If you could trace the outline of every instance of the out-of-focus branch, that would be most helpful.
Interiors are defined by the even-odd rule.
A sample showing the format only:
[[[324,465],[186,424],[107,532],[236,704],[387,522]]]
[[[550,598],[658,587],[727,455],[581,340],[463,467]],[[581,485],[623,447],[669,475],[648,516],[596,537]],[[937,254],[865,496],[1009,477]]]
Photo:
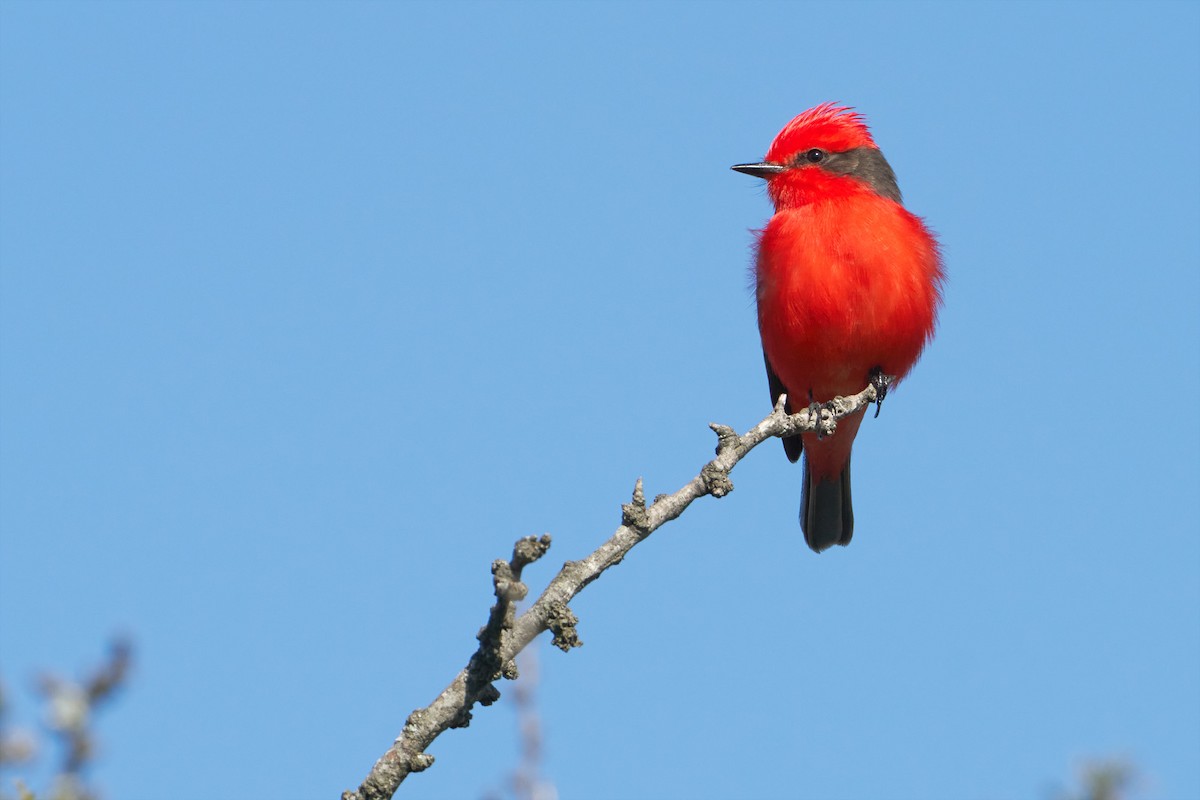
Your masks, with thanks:
[[[534,693],[538,683],[538,651],[536,647],[523,651],[519,658],[522,672],[514,687],[514,701],[517,712],[521,746],[521,759],[518,767],[512,776],[512,786],[515,800],[557,800],[558,793],[553,783],[540,777],[540,768],[543,752],[543,742],[541,720],[537,710]]]
[[[4,685],[0,682],[0,769],[13,765],[21,764],[32,760],[36,751],[36,744],[31,734],[22,729],[9,727],[6,720],[7,708],[7,694]]]
[[[429,768],[435,759],[424,751],[445,729],[468,726],[475,702],[488,706],[501,696],[492,683],[501,677],[516,678],[515,656],[545,630],[553,633],[552,643],[564,651],[581,645],[576,628],[578,621],[568,604],[575,596],[659,527],[681,515],[693,501],[706,495],[722,497],[734,489],[728,474],[747,453],[767,439],[809,432],[832,435],[840,418],[859,412],[877,399],[876,389],[870,385],[858,394],[811,406],[789,416],[782,396],[771,414],[742,436],[726,425],[710,425],[718,438],[716,457],[703,466],[698,475],[673,494],[658,496],[647,506],[641,478],[637,480],[631,503],[622,505],[622,523],[611,538],[582,560],[566,562],[535,603],[514,622],[512,605],[528,593],[520,578],[522,568],[541,557],[550,546],[550,536],[527,537],[517,542],[511,562],[495,561],[492,570],[496,600],[487,623],[477,636],[481,644],[467,666],[429,706],[411,713],[400,736],[377,762],[358,789],[344,792],[341,800],[389,800],[408,775]]]
[[[98,796],[84,781],[85,774],[95,755],[97,747],[92,721],[96,711],[111,699],[127,680],[132,660],[132,648],[128,639],[118,638],[109,645],[109,652],[104,662],[82,681],[70,680],[51,673],[42,673],[37,684],[47,707],[46,724],[61,746],[62,762],[49,788],[43,795],[50,800],[93,800]],[[31,761],[37,748],[33,738],[19,731],[8,731],[0,725],[0,767]],[[18,798],[33,798],[33,794],[18,780]],[[0,792],[0,800],[8,796]],[[0,713],[4,710],[0,701]]]
[[[108,658],[83,682],[77,683],[46,672],[40,678],[40,688],[50,708],[49,725],[62,740],[64,748],[63,774],[77,776],[92,757],[95,746],[90,724],[91,714],[109,699],[126,678],[131,662],[131,646],[127,640],[118,639],[110,644]]]
[[[1087,760],[1078,769],[1080,787],[1078,791],[1063,791],[1057,795],[1060,800],[1124,800],[1129,797],[1137,778],[1137,770],[1129,760],[1118,757]]]
[[[528,647],[518,655],[517,660],[520,670],[520,677],[514,681],[511,697],[516,716],[520,757],[516,766],[509,775],[503,787],[489,790],[481,795],[481,800],[558,800],[558,793],[555,784],[541,776],[541,764],[543,756],[543,739],[541,718],[537,708],[536,693],[539,684],[538,647]]]

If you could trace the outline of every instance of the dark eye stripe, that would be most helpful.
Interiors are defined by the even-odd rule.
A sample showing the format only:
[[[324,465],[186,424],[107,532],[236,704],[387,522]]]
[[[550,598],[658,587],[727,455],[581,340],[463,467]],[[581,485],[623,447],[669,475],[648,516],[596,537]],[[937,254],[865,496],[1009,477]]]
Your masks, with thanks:
[[[875,148],[858,148],[836,153],[825,153],[820,166],[821,171],[848,176],[864,182],[877,194],[901,204],[902,200],[893,171],[880,151]]]

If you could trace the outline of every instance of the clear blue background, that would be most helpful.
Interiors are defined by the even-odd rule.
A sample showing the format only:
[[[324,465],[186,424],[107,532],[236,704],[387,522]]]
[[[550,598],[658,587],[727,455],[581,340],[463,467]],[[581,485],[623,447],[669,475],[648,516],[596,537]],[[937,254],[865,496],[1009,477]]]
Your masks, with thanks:
[[[38,721],[30,685],[39,667],[83,671],[114,631],[129,631],[139,650],[130,688],[98,721],[104,749],[93,777],[111,798],[331,798],[360,781],[414,708],[427,704],[467,660],[491,600],[489,567],[520,535],[552,533],[552,553],[526,574],[537,592],[563,560],[583,556],[611,533],[638,474],[651,494],[677,489],[712,455],[711,420],[747,429],[769,410],[747,274],[753,235],[770,211],[760,184],[727,168],[759,157],[790,116],[827,99],[852,104],[868,117],[912,208],[941,234],[950,278],[938,340],[856,445],[854,545],[815,557],[796,526],[800,473],[771,442],[738,467],[729,498],[701,502],[586,591],[575,603],[585,647],[566,656],[543,645],[539,705],[546,737],[545,771],[564,798],[1044,798],[1086,757],[1125,756],[1141,769],[1140,797],[1200,798],[1200,148],[1200,6],[1194,3],[1068,4],[35,3],[6,0],[0,7],[0,667],[25,725]],[[510,686],[503,702],[432,745],[437,764],[402,787],[402,798],[475,798],[502,784],[518,757]]]

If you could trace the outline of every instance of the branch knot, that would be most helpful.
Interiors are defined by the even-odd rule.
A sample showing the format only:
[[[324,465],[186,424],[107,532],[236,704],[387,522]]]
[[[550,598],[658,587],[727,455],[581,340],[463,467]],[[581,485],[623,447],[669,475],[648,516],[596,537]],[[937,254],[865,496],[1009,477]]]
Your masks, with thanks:
[[[650,531],[642,479],[639,477],[636,482],[631,502],[622,505],[622,524],[636,532],[642,538],[649,535]]]
[[[517,602],[525,598],[528,593],[528,587],[517,578],[511,565],[502,559],[498,559],[493,562],[492,569],[495,596],[500,600],[509,603]],[[511,620],[506,621],[511,625]]]
[[[715,432],[718,438],[718,443],[714,453],[718,456],[721,456],[740,442],[740,438],[734,429],[727,426],[716,423],[711,423],[709,427]]]
[[[728,476],[728,470],[715,464],[715,462],[711,462],[701,469],[700,477],[707,492],[717,498],[723,497],[733,491],[733,485]]]
[[[517,541],[514,548],[511,566],[515,574],[519,576],[523,567],[541,558],[549,550],[551,543],[551,538],[549,534],[544,534],[540,538],[531,536],[525,537]]]
[[[546,624],[553,634],[552,644],[565,652],[575,647],[581,647],[583,643],[579,638],[577,630],[578,619],[566,604],[560,601],[552,601],[548,606],[548,615],[546,619]]]

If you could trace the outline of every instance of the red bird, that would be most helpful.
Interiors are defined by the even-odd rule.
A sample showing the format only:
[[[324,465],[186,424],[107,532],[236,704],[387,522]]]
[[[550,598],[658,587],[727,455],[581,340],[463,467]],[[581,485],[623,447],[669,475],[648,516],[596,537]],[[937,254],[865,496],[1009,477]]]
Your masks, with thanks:
[[[862,117],[850,109],[827,103],[806,111],[790,121],[776,137],[761,163],[735,165],[731,169],[765,179],[776,212],[759,236],[755,274],[758,318],[772,402],[786,392],[789,411],[858,392],[871,381],[882,393],[911,370],[934,331],[943,277],[938,244],[921,219],[904,209],[895,175],[874,141]],[[817,553],[835,544],[848,545],[853,532],[850,480],[850,451],[863,417],[863,412],[841,419],[834,435],[823,439],[811,432],[782,441],[791,462],[805,454],[805,467],[800,522],[808,545]]]

